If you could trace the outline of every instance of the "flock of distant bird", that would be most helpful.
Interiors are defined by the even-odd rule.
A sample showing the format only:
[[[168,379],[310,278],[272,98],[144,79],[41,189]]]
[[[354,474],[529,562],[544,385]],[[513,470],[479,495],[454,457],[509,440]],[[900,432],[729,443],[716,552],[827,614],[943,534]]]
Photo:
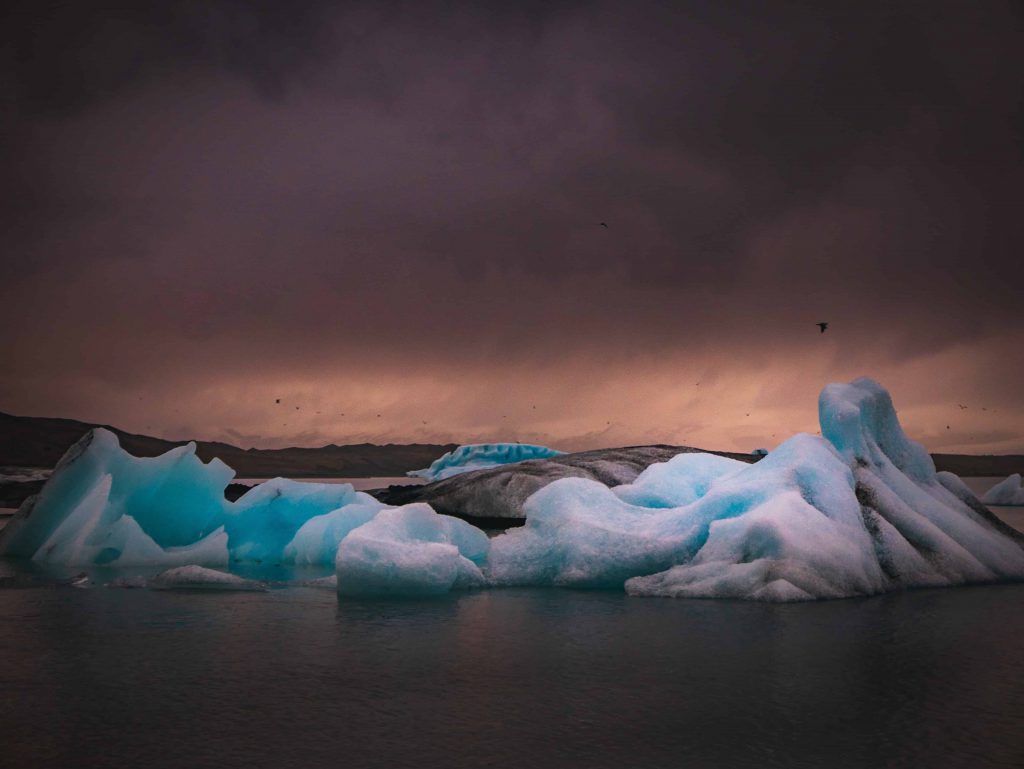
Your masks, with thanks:
[[[815,325],[819,328],[819,334],[824,334],[829,327],[829,322],[825,321],[815,323]],[[603,222],[599,222],[599,226],[605,229],[609,229],[608,223],[601,221]],[[962,404],[957,403],[958,407],[962,410],[966,410],[968,407]],[[278,398],[274,400],[276,404],[280,404],[282,399]],[[422,425],[428,425],[427,421],[422,421]],[[699,386],[700,382],[699,381],[695,383],[695,386]],[[502,418],[507,420],[507,415],[503,415]],[[532,405],[532,409],[536,410],[536,405]],[[298,410],[301,408],[297,405],[294,409]],[[380,418],[382,415],[378,413],[376,418]],[[951,427],[947,424],[946,428],[948,431]],[[605,423],[610,426],[611,422],[609,421]],[[987,408],[980,409],[983,411],[987,411]],[[747,412],[746,416],[748,417],[751,415]],[[340,416],[346,416],[343,412]],[[321,414],[318,411],[317,414]]]

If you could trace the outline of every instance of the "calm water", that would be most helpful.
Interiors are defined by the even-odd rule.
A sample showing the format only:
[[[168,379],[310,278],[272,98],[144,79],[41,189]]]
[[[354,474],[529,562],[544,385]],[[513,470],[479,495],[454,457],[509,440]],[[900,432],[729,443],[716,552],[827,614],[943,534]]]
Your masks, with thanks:
[[[0,590],[0,765],[26,767],[645,767],[1020,767],[1024,761],[1024,584],[920,591],[871,599],[788,605],[630,598],[620,594],[554,590],[492,591],[430,602],[339,602],[331,591],[288,587],[260,594],[163,593],[140,590],[49,588]]]
[[[776,606],[731,602],[631,598],[615,593],[548,590],[484,592],[431,601],[339,602],[331,591],[280,586],[267,593],[180,593],[59,587],[0,589],[0,767],[329,767],[848,767],[1024,767],[1024,584],[910,592],[870,599]],[[323,573],[265,569],[245,575],[282,581],[317,577]],[[0,577],[25,572],[25,566],[0,562]],[[994,508],[1015,526],[1020,509]],[[116,575],[97,570],[91,575],[99,585]]]

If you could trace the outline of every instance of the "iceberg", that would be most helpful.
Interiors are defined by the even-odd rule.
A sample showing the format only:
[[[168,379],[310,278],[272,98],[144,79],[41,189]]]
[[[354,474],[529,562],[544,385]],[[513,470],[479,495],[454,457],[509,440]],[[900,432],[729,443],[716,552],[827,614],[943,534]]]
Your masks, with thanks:
[[[121,450],[115,434],[100,428],[91,431],[67,451],[38,496],[29,498],[0,533],[0,554],[70,565],[89,564],[117,566],[145,564],[171,566],[200,562],[210,565],[225,565],[228,561],[227,537],[222,527],[224,501],[222,493],[234,472],[218,459],[205,464],[195,455],[195,444],[176,448],[157,458],[136,458]]]
[[[848,385],[828,385],[818,401],[822,436],[795,435],[756,464],[696,461],[688,454],[649,468],[630,485],[610,488],[586,479],[568,478],[553,482],[525,501],[526,526],[492,539],[487,571],[493,584],[623,588],[634,595],[786,601],[870,595],[900,588],[1024,579],[1024,537],[997,519],[953,475],[936,472],[928,452],[904,435],[888,393],[872,380],[860,379]]]
[[[1024,485],[1022,485],[1022,478],[1020,474],[1014,473],[994,486],[983,496],[981,501],[986,505],[1009,506],[1024,506]]]
[[[459,589],[483,587],[486,581],[480,567],[486,561],[490,541],[482,531],[459,519],[437,514],[426,504],[413,504],[383,511],[344,538],[337,550],[336,569],[338,594],[344,596],[431,596]]]
[[[544,459],[560,455],[564,452],[536,445],[513,443],[495,443],[493,444],[469,444],[460,446],[436,460],[427,468],[408,472],[407,476],[422,478],[432,481],[442,480],[463,473],[536,459]]]
[[[354,527],[362,524],[385,506],[366,493],[354,491],[352,484],[308,483],[276,478],[254,487],[235,502],[226,504],[224,521],[232,560],[277,563],[331,564],[340,539]],[[314,543],[314,531],[318,537]]]
[[[317,585],[335,588],[340,596],[430,596],[468,589],[514,585],[563,586],[625,590],[631,595],[790,601],[872,595],[897,589],[1024,579],[1024,536],[996,518],[954,474],[937,472],[927,451],[904,435],[888,392],[870,379],[826,386],[819,399],[820,436],[797,434],[753,464],[751,455],[720,456],[679,447],[655,446],[593,451],[503,466],[431,484],[441,499],[471,501],[474,513],[525,516],[525,525],[490,539],[480,529],[421,502],[389,506],[345,484],[302,483],[274,478],[229,503],[223,493],[234,472],[218,460],[202,463],[191,443],[154,458],[135,458],[121,450],[114,434],[96,428],[67,452],[38,496],[28,500],[0,534],[0,554],[63,565],[148,566],[166,569],[147,586],[194,589],[257,589],[239,577],[209,568],[244,562],[334,565],[334,577]],[[1014,491],[1021,486],[1018,475],[999,485]]]
[[[240,576],[195,565],[188,565],[167,570],[157,575],[146,583],[150,589],[163,590],[200,590],[223,591],[256,591],[261,592],[267,589],[265,584],[252,580],[245,579]]]
[[[500,527],[502,522],[493,519],[525,519],[524,504],[528,498],[545,486],[561,478],[571,477],[595,480],[606,486],[615,486],[633,482],[641,472],[653,464],[665,462],[682,453],[703,454],[707,452],[684,446],[654,445],[591,450],[557,455],[551,458],[527,461],[462,474],[424,485],[393,487],[374,493],[382,502],[394,506],[424,501],[439,513],[486,519]],[[742,461],[754,461],[750,455],[732,455]]]
[[[233,503],[224,499],[224,490],[235,472],[217,458],[205,464],[196,456],[194,443],[176,448],[156,458],[136,458],[121,449],[114,433],[97,427],[69,449],[38,496],[28,499],[0,533],[0,554],[56,564],[121,566],[226,566],[230,561],[283,562],[332,564],[339,539],[386,506],[364,493],[354,491],[350,484],[301,483],[278,478],[257,486]]]

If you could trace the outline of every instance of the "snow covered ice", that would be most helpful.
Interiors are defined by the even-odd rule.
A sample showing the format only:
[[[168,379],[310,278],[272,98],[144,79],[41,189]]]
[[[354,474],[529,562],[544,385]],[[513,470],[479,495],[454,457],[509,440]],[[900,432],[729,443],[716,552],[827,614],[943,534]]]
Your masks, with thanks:
[[[1022,486],[1022,478],[1020,474],[1014,473],[991,488],[982,498],[982,502],[988,505],[997,505],[1024,506],[1024,486]]]
[[[1024,579],[1024,537],[994,517],[955,475],[937,472],[925,449],[904,436],[888,393],[870,379],[825,387],[818,402],[822,437],[800,434],[788,439],[755,464],[699,452],[660,455],[661,461],[599,481],[583,468],[558,469],[587,477],[559,477],[523,499],[526,525],[489,540],[481,530],[419,502],[392,508],[345,484],[316,484],[277,479],[261,484],[232,504],[222,495],[234,472],[218,460],[202,463],[192,443],[148,460],[127,455],[110,432],[97,428],[69,450],[38,497],[28,500],[0,534],[0,554],[63,565],[154,566],[170,570],[151,582],[187,587],[229,585],[232,575],[206,568],[240,562],[334,565],[337,592],[345,596],[438,594],[460,589],[520,585],[608,588],[644,595],[784,601],[868,595],[909,587]],[[455,464],[466,468],[475,452],[467,450]],[[564,461],[556,458],[529,463],[526,468]],[[497,452],[510,462],[522,454]],[[515,474],[514,466],[488,471]]]
[[[863,378],[848,385],[829,385],[823,392],[818,405],[823,437],[797,434],[755,465],[686,466],[687,454],[648,469],[629,486],[610,489],[583,479],[556,480],[526,501],[527,526],[493,539],[489,561],[490,579],[497,584],[623,587],[631,594],[688,597],[724,597],[781,601],[868,595],[899,588],[1024,578],[1022,536],[998,520],[973,498],[956,476],[937,472],[926,450],[903,435],[888,393],[874,382]]]
[[[409,472],[407,476],[423,478],[432,481],[442,480],[463,473],[536,459],[544,459],[559,455],[563,452],[537,445],[510,443],[494,443],[492,444],[469,444],[460,446],[436,460],[428,468]]]
[[[338,592],[342,595],[434,595],[452,590],[484,586],[485,580],[480,568],[487,556],[490,541],[483,532],[460,519],[439,515],[426,504],[412,504],[382,512],[344,538],[337,550],[336,571]]]

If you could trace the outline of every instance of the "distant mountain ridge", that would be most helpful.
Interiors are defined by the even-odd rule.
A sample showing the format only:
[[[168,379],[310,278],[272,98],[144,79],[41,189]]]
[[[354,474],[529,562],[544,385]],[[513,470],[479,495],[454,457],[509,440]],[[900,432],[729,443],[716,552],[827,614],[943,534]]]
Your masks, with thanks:
[[[239,478],[284,477],[363,477],[404,475],[407,471],[425,468],[443,454],[456,448],[458,444],[376,444],[328,445],[316,448],[244,449],[222,442],[196,441],[198,455],[205,461],[217,456],[234,469]],[[111,426],[87,423],[71,419],[16,416],[0,412],[0,466],[53,467],[67,449],[93,427],[104,427],[117,435],[124,449],[135,456],[156,456],[189,441],[171,441],[148,436],[132,434]],[[933,454],[937,469],[950,471],[964,477],[978,476],[1005,477],[1013,473],[1024,473],[1024,455],[977,455]]]
[[[222,442],[196,441],[198,456],[206,462],[217,456],[235,470],[238,477],[362,477],[403,475],[408,471],[427,467],[434,460],[455,448],[455,444],[378,444],[329,445],[316,448],[244,449]],[[133,455],[147,457],[156,456],[190,441],[173,441],[129,433],[112,426],[87,423],[72,419],[16,416],[0,412],[0,466],[53,467],[68,448],[88,431],[96,427],[103,427],[116,434],[123,448]]]

